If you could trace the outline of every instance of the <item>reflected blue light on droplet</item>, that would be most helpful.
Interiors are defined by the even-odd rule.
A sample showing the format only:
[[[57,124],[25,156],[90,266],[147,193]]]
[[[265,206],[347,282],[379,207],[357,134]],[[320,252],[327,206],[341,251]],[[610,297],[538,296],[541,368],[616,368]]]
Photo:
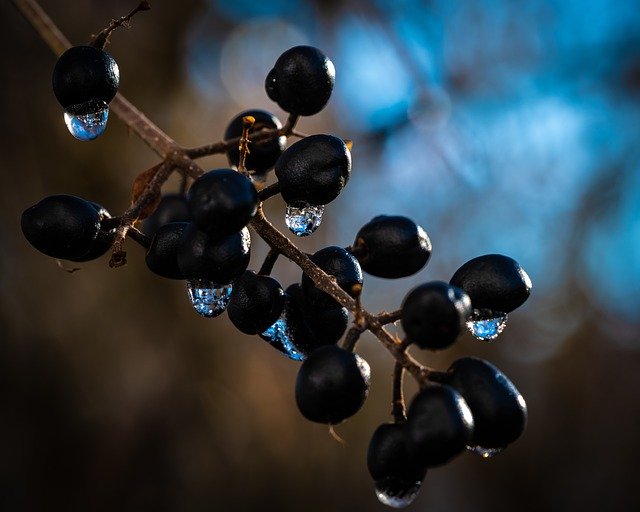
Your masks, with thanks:
[[[217,285],[210,281],[201,279],[193,279],[187,281],[187,290],[189,298],[196,312],[200,315],[207,318],[212,318],[218,316],[224,312],[229,302],[232,291],[232,285]]]
[[[287,318],[287,311],[285,307],[279,319],[271,326],[267,330],[261,334],[261,337],[267,341],[276,348],[282,352],[291,359],[296,360],[303,360],[305,357],[297,348],[294,344]]]
[[[88,141],[93,140],[104,133],[108,119],[109,109],[105,102],[94,110],[81,109],[79,114],[64,111],[64,121],[70,133],[77,139],[83,141]]]
[[[338,44],[339,52],[336,61],[336,99],[342,106],[342,110],[350,114],[342,119],[346,128],[353,130],[378,130],[407,118],[407,113],[412,103],[414,88],[410,77],[391,41],[379,27],[360,18],[347,16],[338,27]],[[340,69],[344,69],[345,73],[340,73]]]
[[[324,205],[312,206],[306,203],[299,205],[287,205],[285,215],[285,222],[290,231],[299,237],[308,236],[315,232],[320,225],[325,207]]]

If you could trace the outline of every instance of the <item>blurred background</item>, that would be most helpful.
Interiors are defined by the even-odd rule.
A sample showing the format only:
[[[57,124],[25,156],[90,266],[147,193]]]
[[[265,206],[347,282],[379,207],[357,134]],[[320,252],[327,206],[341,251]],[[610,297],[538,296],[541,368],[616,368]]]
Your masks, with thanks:
[[[265,108],[287,118],[264,94],[264,78],[281,52],[299,43],[321,47],[336,65],[336,88],[327,109],[298,123],[306,133],[329,133],[354,140],[352,180],[327,210],[319,231],[299,244],[308,253],[327,245],[347,246],[360,226],[379,213],[408,215],[425,228],[434,244],[431,262],[420,274],[394,282],[367,276],[363,300],[369,310],[396,309],[409,289],[424,280],[448,279],[463,262],[482,253],[504,253],[520,261],[535,283],[529,302],[510,315],[506,330],[495,343],[480,343],[467,334],[450,350],[414,355],[441,370],[463,354],[487,358],[507,373],[528,401],[530,422],[523,438],[493,460],[465,454],[446,466],[429,472],[420,495],[409,510],[440,511],[639,510],[640,500],[635,475],[639,450],[640,408],[640,4],[636,1],[575,0],[345,1],[156,0],[151,11],[134,17],[132,29],[114,32],[108,51],[118,60],[122,93],[183,146],[194,146],[221,139],[226,123],[244,108]],[[129,265],[112,271],[105,256],[70,275],[27,244],[18,226],[22,211],[48,194],[69,193],[101,203],[116,216],[128,206],[132,178],[158,160],[113,114],[104,136],[90,143],[77,142],[67,131],[50,84],[55,57],[9,1],[0,5],[3,63],[0,69],[0,169],[2,173],[0,248],[0,510],[175,510],[382,511],[366,469],[366,447],[375,426],[390,419],[392,360],[375,338],[364,336],[357,349],[372,365],[372,393],[360,413],[335,429],[347,444],[339,445],[324,426],[306,422],[294,406],[293,387],[299,363],[288,360],[260,339],[236,333],[225,315],[211,321],[197,316],[187,299],[184,283],[161,279],[145,269],[143,249],[128,242]],[[135,1],[46,1],[42,4],[73,44],[85,43],[111,20],[133,9]],[[281,260],[273,273],[285,286],[300,279],[300,271]],[[284,204],[277,197],[268,202],[267,215],[283,230]],[[254,236],[251,268],[257,269],[267,250]],[[203,159],[205,169],[226,166],[225,157]]]

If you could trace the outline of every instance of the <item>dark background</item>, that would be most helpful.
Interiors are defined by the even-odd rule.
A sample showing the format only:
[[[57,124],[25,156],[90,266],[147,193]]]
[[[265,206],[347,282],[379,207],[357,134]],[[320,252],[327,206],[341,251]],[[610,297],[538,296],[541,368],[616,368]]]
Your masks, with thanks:
[[[378,213],[409,215],[427,230],[435,247],[431,262],[420,274],[396,282],[367,277],[363,301],[369,310],[395,309],[409,289],[422,281],[448,278],[465,260],[489,252],[505,253],[520,261],[535,283],[529,302],[510,316],[508,327],[495,344],[481,344],[467,334],[450,350],[415,355],[441,369],[463,354],[488,358],[507,373],[528,401],[530,422],[522,439],[492,461],[465,454],[447,466],[430,471],[412,510],[438,511],[629,510],[640,508],[637,480],[640,371],[640,7],[637,2],[573,1],[334,1],[282,0],[270,2],[154,1],[152,11],[136,16],[132,29],[115,32],[108,50],[119,61],[122,93],[181,144],[193,146],[220,139],[228,120],[246,107],[265,107],[286,118],[263,92],[264,77],[281,51],[298,43],[322,47],[336,64],[336,88],[329,106],[317,116],[302,119],[298,128],[308,133],[331,133],[354,140],[352,181],[328,209],[319,232],[299,245],[309,252],[326,245],[349,245],[359,227]],[[339,445],[322,426],[304,421],[294,404],[293,385],[299,363],[289,361],[259,339],[236,333],[225,316],[212,320],[199,318],[189,305],[183,283],[160,279],[146,270],[143,250],[128,242],[129,264],[120,270],[109,270],[106,256],[69,275],[28,245],[18,228],[21,211],[48,194],[69,193],[97,201],[117,215],[128,206],[132,178],[158,160],[113,114],[103,137],[85,144],[69,136],[49,84],[55,57],[8,1],[0,5],[2,55],[0,109],[1,173],[0,246],[0,510],[302,510],[321,511],[384,510],[375,497],[365,462],[367,442],[376,425],[389,420],[392,360],[373,337],[365,337],[357,348],[373,367],[371,395],[360,413],[336,429],[347,445]],[[84,43],[114,17],[127,13],[135,2],[43,1],[46,10],[74,44]],[[282,260],[274,273],[285,286],[299,279],[300,272]],[[281,228],[284,207],[279,198],[269,201],[267,214]],[[256,269],[265,253],[264,244],[254,236],[252,266]],[[221,156],[202,161],[209,168],[227,165]]]

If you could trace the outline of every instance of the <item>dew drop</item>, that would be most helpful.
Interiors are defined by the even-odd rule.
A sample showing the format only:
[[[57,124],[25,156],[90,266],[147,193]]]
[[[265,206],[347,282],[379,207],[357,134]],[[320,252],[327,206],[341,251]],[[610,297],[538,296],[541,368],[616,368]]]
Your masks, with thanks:
[[[187,280],[187,289],[189,298],[196,312],[202,316],[209,318],[215,317],[221,314],[226,308],[229,302],[232,290],[232,284],[219,286],[212,282],[207,280],[197,279]]]
[[[294,360],[303,360],[305,357],[295,346],[292,341],[292,335],[287,320],[287,312],[285,307],[279,319],[265,331],[261,335],[263,338],[276,348],[284,353],[288,357]]]
[[[285,216],[285,222],[290,231],[299,237],[309,236],[320,226],[325,205],[313,206],[306,203],[298,203],[294,205],[287,205]]]
[[[419,493],[422,482],[418,481],[412,482],[404,482],[394,478],[386,478],[376,482],[375,487],[375,492],[378,499],[382,504],[395,508],[404,508],[411,504],[415,499]]]
[[[467,446],[467,450],[478,455],[483,458],[487,459],[493,457],[498,454],[502,452],[505,448],[487,448],[480,446]]]
[[[90,141],[100,136],[105,130],[108,118],[109,110],[108,105],[104,102],[92,102],[82,105],[74,105],[64,112],[64,119],[69,132],[77,139],[83,141]]]
[[[494,340],[505,328],[507,321],[507,314],[490,310],[482,309],[479,310],[475,309],[472,314],[469,321],[467,322],[467,326],[471,333],[479,340],[488,341]]]

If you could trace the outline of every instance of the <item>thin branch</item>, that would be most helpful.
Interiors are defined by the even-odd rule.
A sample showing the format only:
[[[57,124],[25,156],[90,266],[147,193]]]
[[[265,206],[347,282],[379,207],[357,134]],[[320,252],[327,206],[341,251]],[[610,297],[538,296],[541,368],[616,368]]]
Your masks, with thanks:
[[[258,192],[259,201],[265,201],[270,198],[280,193],[280,186],[279,182],[277,182],[264,188]]]
[[[128,26],[131,18],[138,12],[150,10],[151,8],[149,1],[144,0],[139,3],[137,7],[128,14],[116,20],[112,20],[109,25],[93,38],[91,45],[97,48],[103,49],[109,41],[108,38],[115,29],[122,26]]]
[[[353,352],[360,337],[363,331],[364,330],[356,326],[352,326],[347,333],[344,340],[342,347],[343,348],[348,351]]]
[[[388,312],[384,311],[377,314],[376,317],[382,326],[390,323],[394,323],[401,319],[401,310],[396,310],[392,312]]]
[[[401,423],[406,421],[406,410],[403,393],[403,383],[404,367],[397,360],[394,366],[393,383],[392,414],[396,423]]]
[[[280,254],[276,249],[271,248],[267,254],[263,263],[258,273],[258,275],[266,276],[270,275],[277,260]]]

